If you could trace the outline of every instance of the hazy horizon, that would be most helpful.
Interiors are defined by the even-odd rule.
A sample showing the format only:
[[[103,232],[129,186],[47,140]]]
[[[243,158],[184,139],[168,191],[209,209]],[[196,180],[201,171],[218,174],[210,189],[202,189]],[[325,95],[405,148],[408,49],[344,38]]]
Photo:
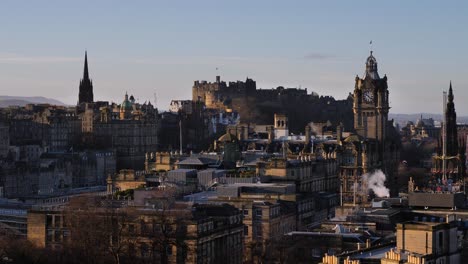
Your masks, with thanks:
[[[329,95],[344,100],[353,89],[356,74],[362,77],[365,61],[371,48],[368,41],[374,42],[372,48],[379,64],[379,74],[388,76],[391,113],[440,113],[442,109],[442,91],[447,90],[451,79],[455,96],[455,105],[458,115],[468,115],[468,106],[462,103],[468,96],[468,78],[465,73],[468,69],[468,54],[464,52],[468,42],[464,27],[468,22],[468,4],[463,1],[440,2],[434,1],[417,2],[397,1],[378,3],[373,1],[341,2],[298,1],[293,4],[279,1],[238,1],[234,2],[202,1],[178,3],[143,1],[137,4],[121,1],[91,1],[69,2],[54,1],[21,3],[11,1],[4,4],[0,12],[0,22],[9,26],[1,28],[0,73],[0,94],[16,96],[42,96],[59,100],[71,105],[77,103],[79,81],[83,73],[84,50],[88,51],[90,76],[93,80],[95,100],[121,102],[126,91],[142,102],[149,100],[154,103],[154,93],[157,93],[157,107],[167,110],[171,99],[190,99],[193,80],[214,81],[217,74],[225,81],[245,80],[247,76],[255,80],[258,88],[269,89],[279,86],[307,88],[321,95]]]

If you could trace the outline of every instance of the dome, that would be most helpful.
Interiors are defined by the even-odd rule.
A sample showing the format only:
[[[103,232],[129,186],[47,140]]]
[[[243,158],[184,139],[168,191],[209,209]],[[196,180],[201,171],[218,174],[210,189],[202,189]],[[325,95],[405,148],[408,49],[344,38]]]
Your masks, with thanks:
[[[132,104],[129,100],[128,98],[128,94],[126,92],[125,97],[125,98],[120,107],[121,111],[124,110],[132,110]]]

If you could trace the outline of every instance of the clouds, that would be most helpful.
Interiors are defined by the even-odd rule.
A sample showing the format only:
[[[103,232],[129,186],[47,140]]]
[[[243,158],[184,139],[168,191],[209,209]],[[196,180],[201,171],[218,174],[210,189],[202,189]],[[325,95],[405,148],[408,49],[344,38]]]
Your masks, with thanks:
[[[58,63],[62,63],[75,62],[82,61],[84,58],[77,57],[55,56],[29,56],[13,53],[0,53],[0,64],[39,64]]]
[[[323,53],[314,52],[314,53],[305,54],[304,59],[309,60],[325,60],[335,58],[335,56],[329,54]]]

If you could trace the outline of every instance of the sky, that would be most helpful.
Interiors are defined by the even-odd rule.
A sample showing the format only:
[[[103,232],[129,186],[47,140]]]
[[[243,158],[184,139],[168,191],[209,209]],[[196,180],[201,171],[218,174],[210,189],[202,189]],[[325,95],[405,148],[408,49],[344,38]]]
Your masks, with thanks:
[[[191,99],[191,88],[195,80],[214,81],[217,74],[225,81],[245,80],[247,76],[257,81],[257,88],[270,89],[278,86],[307,88],[321,95],[331,95],[338,99],[345,99],[354,89],[355,75],[363,76],[366,59],[371,48],[378,62],[380,76],[387,73],[392,113],[440,113],[442,109],[442,91],[447,90],[451,79],[454,88],[456,110],[459,115],[468,115],[468,104],[464,103],[468,96],[468,1],[277,1],[273,0],[242,1],[175,1],[15,1],[5,0],[0,4],[0,95],[43,96],[60,100],[71,105],[77,103],[79,81],[83,73],[84,51],[88,52],[89,70],[94,86],[94,100],[122,102],[126,91],[142,103],[149,100],[161,109],[168,109],[171,99]]]

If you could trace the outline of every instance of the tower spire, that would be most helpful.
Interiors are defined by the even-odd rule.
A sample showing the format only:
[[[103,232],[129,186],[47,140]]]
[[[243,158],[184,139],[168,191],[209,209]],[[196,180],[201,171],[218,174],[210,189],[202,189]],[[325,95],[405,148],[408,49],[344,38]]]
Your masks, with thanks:
[[[88,65],[87,58],[87,52],[85,49],[85,55],[84,68],[83,79],[89,79]]]
[[[79,90],[79,97],[78,104],[87,103],[91,103],[94,101],[93,94],[93,86],[92,82],[89,77],[88,64],[87,56],[87,52],[85,49],[85,59],[84,64],[83,77],[80,81]]]
[[[371,55],[367,58],[366,63],[366,69],[365,73],[364,78],[369,77],[372,79],[377,80],[375,79],[380,79],[379,74],[378,76],[377,63],[376,59],[373,55],[373,51],[371,49],[370,54]]]
[[[448,98],[449,102],[453,102],[454,97],[453,94],[452,84],[450,80],[449,91]]]

